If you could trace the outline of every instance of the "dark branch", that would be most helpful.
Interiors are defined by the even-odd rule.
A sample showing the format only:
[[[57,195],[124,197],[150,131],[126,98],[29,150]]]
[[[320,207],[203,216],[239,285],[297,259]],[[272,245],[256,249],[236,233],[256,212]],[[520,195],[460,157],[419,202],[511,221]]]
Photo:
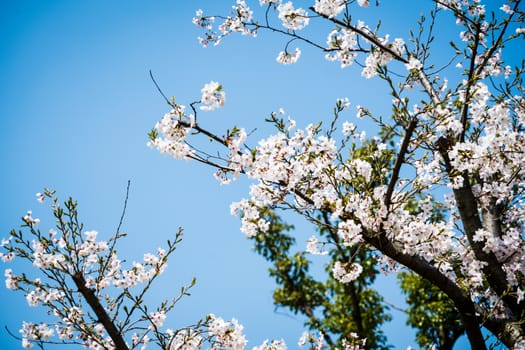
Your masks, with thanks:
[[[391,179],[388,186],[385,196],[385,205],[389,210],[394,189],[398,179],[401,168],[405,160],[405,155],[407,152],[410,141],[418,122],[417,118],[413,117],[408,126],[407,130],[397,157],[396,162],[393,169]]]
[[[78,289],[85,299],[97,317],[99,322],[102,324],[113,342],[116,350],[129,350],[125,342],[121,333],[120,333],[95,294],[94,290],[87,287],[85,278],[80,271],[75,274],[71,276],[73,280]]]
[[[479,325],[480,321],[476,315],[476,309],[474,304],[465,292],[436,268],[421,258],[417,256],[405,254],[397,250],[390,240],[386,238],[384,232],[378,235],[373,233],[367,233],[362,235],[365,241],[373,246],[387,256],[397,262],[407,267],[422,277],[433,283],[452,299],[461,316],[472,349],[486,350],[485,341]]]

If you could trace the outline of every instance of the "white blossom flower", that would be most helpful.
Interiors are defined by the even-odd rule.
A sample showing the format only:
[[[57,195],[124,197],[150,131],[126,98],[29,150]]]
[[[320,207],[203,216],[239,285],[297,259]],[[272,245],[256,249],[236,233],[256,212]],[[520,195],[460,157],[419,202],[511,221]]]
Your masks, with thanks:
[[[32,226],[36,226],[40,223],[40,219],[36,218],[32,218],[32,211],[29,210],[23,218],[23,219],[27,224]]]
[[[97,335],[101,337],[105,335],[106,331],[104,327],[101,323],[97,323],[94,327],[94,330]]]
[[[349,109],[350,107],[350,102],[348,98],[346,97],[344,98],[338,98],[337,100],[337,104],[340,105],[343,110]]]
[[[361,265],[357,263],[345,264],[341,263],[340,261],[336,261],[332,269],[333,277],[342,283],[348,283],[353,281],[357,279],[361,273],[363,269]]]
[[[171,339],[170,346],[169,350],[200,350],[203,340],[203,338],[192,329],[187,330],[182,330],[178,331],[176,335]]]
[[[372,166],[366,161],[359,159],[354,159],[351,163],[351,164],[355,169],[356,173],[361,176],[364,177],[365,181],[370,181],[372,173]]]
[[[315,342],[315,338],[309,333],[310,332],[304,331],[301,336],[298,342],[298,344],[300,347],[304,347],[307,343],[311,343]]]
[[[7,254],[3,253],[0,253],[0,257],[1,259],[4,263],[11,262],[13,261],[15,256],[14,252],[8,252]]]
[[[342,239],[344,244],[348,246],[353,246],[358,243],[362,240],[360,235],[362,231],[362,227],[361,224],[356,224],[355,220],[350,219],[342,221],[338,224],[338,235]]]
[[[514,12],[508,4],[503,4],[500,8],[500,10],[507,14],[513,14]]]
[[[225,100],[225,94],[222,89],[222,85],[214,81],[209,82],[211,83],[206,84],[201,90],[202,95],[201,97],[201,101],[204,105],[199,108],[205,111],[211,111],[217,108],[224,106]]]
[[[166,315],[165,312],[161,311],[156,312],[150,313],[149,317],[152,324],[155,328],[160,328],[164,323],[166,319]]]
[[[330,51],[325,56],[326,59],[330,61],[339,61],[342,69],[343,68],[350,66],[357,56],[355,52],[358,46],[357,35],[355,32],[347,29],[338,27],[330,32],[327,38],[327,47]]]
[[[290,30],[298,30],[302,29],[307,26],[309,22],[309,18],[307,12],[301,8],[295,9],[292,2],[288,1],[287,3],[281,4],[277,7],[278,13],[279,11],[278,18],[282,21],[282,25],[286,28]]]
[[[277,5],[282,3],[282,0],[259,0],[260,5],[262,6],[267,4],[272,5]]]
[[[236,0],[237,6],[233,6],[233,9],[238,17],[244,22],[250,22],[253,18],[253,11],[247,6],[245,1],[243,0]]]
[[[342,132],[344,136],[349,136],[353,135],[357,128],[355,124],[348,122],[344,122],[342,126]]]
[[[39,192],[34,195],[37,197],[37,201],[40,203],[44,203],[45,198],[43,194]]]
[[[199,8],[196,12],[195,17],[192,18],[192,22],[197,26],[206,29],[210,30],[212,29],[212,25],[215,20],[214,16],[206,17],[203,14],[203,10]]]
[[[12,269],[6,269],[4,273],[4,277],[6,277],[5,284],[7,289],[14,290],[18,289],[18,278],[13,274]]]
[[[98,232],[93,230],[91,231],[87,231],[83,234],[86,236],[86,241],[89,242],[93,242],[95,241],[98,234]]]
[[[300,49],[296,48],[294,53],[289,52],[285,51],[281,51],[276,59],[278,63],[285,64],[292,64],[297,62],[300,57],[301,53]]]
[[[406,69],[410,71],[413,70],[420,70],[423,66],[421,62],[416,58],[412,56],[409,58],[409,62],[405,64]]]
[[[287,347],[285,342],[281,339],[282,340],[272,340],[269,344],[269,340],[265,340],[260,346],[256,346],[251,350],[287,350]]]
[[[211,337],[215,337],[215,339],[220,345],[223,348],[231,350],[243,350],[247,343],[247,341],[243,333],[243,326],[239,324],[237,320],[233,318],[231,322],[224,321],[223,319],[212,314],[208,315],[209,320],[208,333]]]
[[[4,247],[8,245],[11,241],[12,240],[12,236],[10,236],[7,238],[2,239],[0,243],[0,247]]]
[[[311,254],[316,255],[324,255],[328,254],[328,251],[326,251],[322,250],[323,246],[323,243],[319,242],[318,238],[314,235],[313,235],[308,239],[307,244],[306,251]]]
[[[347,0],[317,0],[314,7],[315,11],[328,17],[332,18],[336,16],[345,8]]]

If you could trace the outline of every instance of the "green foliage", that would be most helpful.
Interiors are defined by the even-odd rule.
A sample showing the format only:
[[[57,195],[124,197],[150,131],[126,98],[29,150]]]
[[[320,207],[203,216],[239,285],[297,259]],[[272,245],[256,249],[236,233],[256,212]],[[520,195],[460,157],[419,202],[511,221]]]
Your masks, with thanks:
[[[332,264],[326,265],[330,276],[326,282],[326,287],[330,294],[324,306],[323,314],[324,318],[323,323],[329,332],[338,335],[340,341],[347,335],[353,332],[358,334],[360,338],[366,338],[368,349],[387,349],[387,340],[381,328],[383,323],[391,320],[387,306],[383,303],[383,299],[379,293],[371,287],[378,272],[375,266],[375,260],[371,255],[370,251],[363,249],[359,249],[352,252],[353,261],[359,262],[363,268],[363,272],[356,281],[344,284],[334,279],[330,270]],[[339,258],[336,253],[331,257],[335,260]]]
[[[326,281],[318,281],[310,273],[310,261],[305,253],[291,251],[296,240],[286,233],[294,228],[287,224],[273,211],[269,209],[265,209],[261,216],[270,223],[269,231],[259,233],[253,237],[255,251],[261,255],[273,265],[269,270],[271,276],[275,279],[277,286],[274,292],[274,302],[277,307],[284,307],[297,314],[303,315],[307,317],[306,325],[310,330],[322,332],[328,344],[332,347],[341,346],[342,340],[350,338],[350,333],[355,333],[361,338],[367,338],[367,349],[388,349],[386,338],[380,328],[384,322],[390,320],[386,307],[382,302],[382,297],[369,286],[374,282],[377,272],[374,261],[369,251],[365,249],[355,249],[347,252],[335,249],[330,252],[330,259],[326,267],[329,276]],[[363,265],[363,272],[357,280],[351,283],[344,284],[332,278],[331,269],[334,260],[342,258],[342,255],[349,257]]]
[[[295,239],[285,233],[294,227],[283,222],[274,212],[268,210],[264,213],[264,217],[270,222],[270,228],[267,233],[260,233],[253,237],[255,244],[254,250],[261,255],[267,260],[273,263],[273,267],[269,269],[270,276],[274,277],[276,282],[280,287],[275,290],[274,295],[275,305],[287,307],[295,313],[302,313],[308,315],[313,314],[313,310],[317,307],[321,305],[324,299],[325,291],[323,284],[315,281],[308,273],[310,265],[309,260],[301,253],[292,254],[290,250],[295,242]]]
[[[328,256],[326,267],[327,277],[325,281],[319,281],[310,274],[311,263],[306,252],[292,252],[296,240],[289,233],[294,227],[285,223],[277,213],[266,207],[261,213],[261,217],[270,223],[270,229],[253,237],[255,251],[271,263],[270,276],[274,278],[277,284],[274,294],[274,302],[277,307],[284,307],[293,312],[307,317],[306,326],[311,330],[322,332],[331,347],[341,346],[343,340],[353,333],[357,334],[359,338],[367,339],[366,348],[371,349],[388,349],[387,340],[381,329],[382,324],[391,318],[380,294],[372,286],[378,273],[374,256],[365,246],[349,247],[340,244],[336,228],[338,222],[331,222],[326,212],[310,217],[317,227],[321,236],[331,243],[325,246]],[[407,295],[408,311],[408,324],[417,329],[417,341],[423,348],[435,344],[441,349],[450,349],[460,335],[464,333],[459,314],[456,310],[452,301],[435,286],[411,273],[401,273],[399,278],[403,292]],[[383,152],[378,156],[378,148],[381,143],[394,145],[397,135],[396,131],[382,124],[378,139],[369,139],[360,143],[350,142],[351,138],[343,141],[343,145],[347,146],[349,158],[344,162],[350,166],[352,159],[362,159],[372,165],[371,181],[366,181],[358,176],[344,183],[345,191],[364,193],[372,193],[376,186],[387,185],[389,172],[394,168],[395,154],[391,151]],[[350,283],[342,283],[333,278],[331,269],[335,261],[357,262],[363,267],[363,271],[357,280]],[[416,195],[405,208],[416,215],[423,210],[422,205],[431,207],[433,220],[442,220],[444,216],[444,208],[431,198],[421,198]],[[284,131],[285,123],[274,115],[272,120],[268,120]],[[336,107],[334,121],[338,116],[341,108]],[[394,114],[405,114],[394,110]],[[336,124],[332,123],[331,133]]]
[[[155,128],[151,129],[149,133],[147,135],[149,140],[154,141],[158,136],[158,132]]]
[[[409,303],[407,324],[417,329],[416,340],[421,347],[427,347],[433,344],[437,345],[440,350],[451,349],[458,338],[465,332],[459,314],[450,298],[433,284],[411,272],[403,272],[398,275],[402,290],[406,296],[406,302]]]
[[[416,329],[416,339],[419,345],[424,348],[431,346],[433,344],[441,350],[451,349],[456,341],[465,331],[461,321],[460,315],[451,299],[435,285],[428,281],[411,272],[402,272],[398,276],[402,292],[406,295],[406,301],[408,305],[407,313],[408,315],[407,324]],[[426,201],[422,198],[415,198],[410,201],[405,209],[417,214],[422,211],[422,205],[427,205],[431,206],[432,216],[432,220],[444,220],[445,214],[445,209],[441,203],[437,202],[433,199]]]

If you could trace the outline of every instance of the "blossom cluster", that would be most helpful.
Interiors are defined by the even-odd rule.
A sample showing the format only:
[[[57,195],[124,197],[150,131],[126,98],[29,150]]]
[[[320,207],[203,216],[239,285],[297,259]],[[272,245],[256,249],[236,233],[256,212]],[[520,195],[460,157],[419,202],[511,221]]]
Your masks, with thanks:
[[[158,149],[160,153],[172,155],[176,159],[189,159],[196,153],[185,142],[192,125],[195,123],[195,117],[193,114],[187,115],[185,111],[186,107],[185,106],[174,103],[174,107],[170,112],[166,113],[160,121],[155,126],[155,131],[148,142],[149,147]],[[165,137],[157,137],[158,132]],[[207,100],[212,101],[212,97],[207,97]]]
[[[472,16],[481,16],[485,14],[485,6],[478,1],[449,0],[442,0],[436,3],[438,8],[449,10],[453,10],[466,13]]]
[[[37,343],[48,342],[55,335],[63,342],[78,342],[91,349],[104,349],[114,346],[114,340],[96,316],[82,306],[87,303],[93,308],[93,301],[85,293],[95,296],[107,312],[119,314],[118,308],[135,304],[132,289],[142,286],[143,291],[147,290],[153,281],[166,270],[168,256],[176,249],[170,242],[168,251],[159,247],[156,254],[146,253],[141,262],[133,262],[131,269],[125,269],[114,248],[117,240],[125,234],[118,233],[107,241],[97,239],[98,231],[83,231],[77,220],[76,203],[70,199],[62,205],[52,191],[47,191],[43,194],[37,194],[37,200],[42,203],[47,199],[52,200],[51,208],[57,223],[56,227],[43,234],[36,226],[41,224],[29,211],[23,219],[24,227],[32,238],[28,238],[23,231],[11,231],[11,236],[1,243],[3,261],[9,263],[18,259],[30,261],[35,270],[40,272],[40,277],[30,278],[30,274],[25,273],[17,274],[10,268],[5,270],[5,284],[8,289],[23,292],[30,307],[44,307],[56,320],[52,323],[42,323],[24,322],[20,331],[23,347],[29,349]],[[140,306],[133,306],[143,314],[141,320],[149,325],[143,333],[134,336],[138,342],[146,345],[148,337],[147,333],[162,326],[166,318],[166,313],[172,306],[166,305],[153,312],[148,312]],[[69,285],[70,281],[74,281],[76,285]],[[120,292],[121,296],[115,299]]]
[[[361,21],[358,21],[354,30],[337,25],[327,36],[326,59],[330,61],[339,61],[342,68],[352,65],[357,57],[357,52],[368,51],[362,75],[367,78],[374,77],[377,73],[378,68],[386,65],[395,58],[397,59],[405,53],[405,42],[400,38],[396,38],[390,44],[388,35],[382,38],[378,37],[376,41],[370,41],[370,37],[375,37],[373,31]],[[244,0],[237,0],[237,5],[233,6],[232,14],[224,18],[224,22],[218,25],[218,31],[214,30],[213,25],[217,16],[204,16],[203,11],[199,9],[193,19],[193,23],[205,31],[204,37],[199,37],[199,42],[205,47],[212,43],[217,46],[225,36],[235,32],[240,32],[245,35],[256,36],[257,31],[262,26],[253,18],[253,12],[246,4]],[[295,7],[292,1],[272,0],[259,0],[260,6],[271,6],[277,11],[277,17],[281,22],[281,26],[293,36],[297,38],[302,38],[295,33],[308,26],[312,17],[305,9]],[[316,0],[312,8],[315,13],[330,19],[338,17],[350,5],[348,0]],[[300,57],[302,51],[297,47],[293,53],[286,49],[278,54],[277,61],[282,64],[289,64],[296,63]],[[361,7],[369,7],[369,0],[358,0],[357,4]],[[368,50],[363,50],[362,45],[363,41],[371,45]],[[408,65],[409,69],[414,67],[419,68],[419,64],[414,66],[415,60]],[[361,45],[358,40],[358,32],[363,33]]]
[[[276,59],[278,63],[285,64],[292,64],[297,62],[300,57],[301,53],[301,50],[297,47],[294,52],[281,51]]]
[[[218,16],[205,16],[201,9],[197,10],[193,22],[196,26],[204,30],[204,36],[198,38],[199,42],[206,48],[209,44],[218,45],[224,37],[236,32],[255,37],[261,24],[254,19],[253,11],[249,8],[244,0],[237,0],[236,5],[232,6],[231,16],[221,17],[224,21],[214,29],[214,25]],[[354,32],[337,27],[328,35],[327,60],[340,60],[342,68],[348,66],[356,59],[357,38]],[[292,35],[308,26],[312,17],[305,9],[295,7],[292,1],[272,0],[260,0],[259,5],[273,7],[277,14],[277,18],[281,21],[281,26]],[[316,0],[312,8],[316,14],[320,14],[329,18],[334,18],[341,14],[343,10],[348,8],[349,0]],[[277,61],[282,64],[289,64],[296,63],[300,57],[302,51],[297,47],[292,53],[286,49],[278,54]],[[375,70],[377,64],[385,64],[388,60],[388,55],[382,56],[375,52],[376,58],[369,61],[369,69]],[[357,4],[361,7],[369,7],[369,0],[358,0]],[[366,28],[362,22],[358,22],[358,28]]]
[[[335,17],[341,13],[347,6],[349,2],[348,0],[316,0],[314,7],[315,12],[319,13],[329,18]],[[360,7],[369,7],[369,0],[358,0],[357,2]]]
[[[330,61],[339,61],[342,68],[344,68],[351,65],[357,57],[356,50],[358,46],[357,34],[353,31],[343,28],[336,27],[335,29],[330,32],[327,38],[327,47],[330,51],[325,56],[326,59]],[[365,26],[361,22],[359,26]]]
[[[310,19],[307,11],[301,8],[294,8],[293,4],[290,0],[288,2],[281,4],[277,7],[278,13],[278,17],[282,22],[282,26],[287,29],[292,31],[304,29],[309,23]]]
[[[310,125],[303,129],[296,129],[296,122],[289,119],[278,133],[260,141],[256,147],[243,147],[247,136],[243,129],[238,129],[223,140],[229,151],[225,166],[219,169],[219,180],[225,184],[243,174],[256,181],[250,187],[250,198],[231,204],[231,214],[241,216],[241,230],[249,237],[268,230],[269,224],[261,215],[261,207],[289,207],[308,217],[311,211],[328,211],[335,225],[340,244],[350,247],[363,243],[363,235],[369,235],[382,229],[401,253],[418,256],[437,267],[443,274],[454,280],[461,274],[463,285],[480,290],[471,293],[473,299],[483,298],[496,308],[497,301],[487,290],[483,290],[483,263],[478,264],[468,243],[463,239],[458,239],[457,215],[451,215],[441,220],[434,219],[434,197],[427,192],[440,183],[444,175],[443,158],[438,152],[428,152],[413,161],[418,172],[412,186],[423,196],[416,213],[407,206],[413,198],[410,191],[406,191],[408,180],[399,181],[392,191],[390,201],[397,204],[394,209],[386,207],[385,200],[388,186],[378,185],[388,173],[384,171],[377,173],[375,164],[389,151],[384,145],[373,143],[374,152],[365,156],[352,154],[346,159],[341,157],[336,139],[321,134],[318,127]],[[520,97],[515,96],[514,100],[488,106],[490,95],[485,85],[478,82],[471,103],[472,123],[485,130],[474,139],[456,143],[448,153],[452,166],[459,172],[466,172],[483,180],[475,189],[481,204],[489,205],[493,199],[504,204],[523,189],[523,157],[525,144],[522,133],[524,114]],[[478,231],[475,241],[484,243],[484,251],[493,253],[502,261],[506,261],[504,268],[512,285],[518,287],[517,276],[524,274],[524,256],[518,251],[522,243],[523,205],[518,203],[506,211],[505,218],[509,225],[501,237],[495,237],[485,231]],[[425,119],[437,124],[433,131],[437,134],[427,133],[424,138],[437,140],[441,135],[449,133],[459,135],[462,131],[453,115],[454,105],[424,112],[439,116]],[[333,265],[333,277],[344,283],[354,281],[362,270],[359,265],[341,261]],[[342,137],[345,141],[358,146],[366,139],[353,124],[344,121]],[[307,250],[314,254],[325,254],[318,239],[314,237],[309,240]],[[419,61],[411,60],[408,69],[421,69]],[[463,261],[459,270],[451,261]],[[452,188],[462,185],[451,178]],[[449,211],[454,212],[455,203],[451,200]],[[414,115],[424,113],[415,108]]]
[[[326,16],[330,18],[335,17],[345,9],[347,1],[345,0],[316,0],[314,7],[315,11]]]
[[[302,348],[308,344],[310,349],[323,349],[326,347],[325,336],[321,331],[317,336],[315,336],[309,332],[303,332],[299,340],[298,345]],[[362,350],[366,348],[366,339],[360,339],[356,333],[351,332],[345,336],[342,340],[342,349],[347,350]]]
[[[449,88],[447,79],[428,71],[433,67],[425,48],[433,40],[413,35],[407,40],[380,34],[379,27],[371,29],[361,21],[352,22],[347,9],[355,2],[334,0],[316,0],[310,11],[294,7],[292,2],[260,0],[259,4],[267,6],[266,21],[261,25],[253,19],[243,22],[245,26],[258,29],[267,28],[325,50],[326,59],[339,62],[342,67],[349,67],[364,52],[361,75],[366,78],[378,76],[387,82],[392,91],[392,120],[388,122],[357,105],[357,118],[370,117],[381,129],[381,136],[369,138],[353,123],[335,118],[325,134],[319,124],[298,129],[294,120],[279,120],[272,114],[278,132],[261,140],[253,146],[246,146],[247,132],[238,128],[220,141],[228,153],[221,157],[216,176],[224,184],[244,174],[253,181],[247,198],[231,205],[231,213],[241,217],[241,231],[249,237],[268,231],[270,225],[262,214],[265,208],[291,209],[334,234],[324,241],[313,235],[307,242],[306,252],[318,255],[328,255],[333,246],[343,249],[374,245],[385,270],[395,271],[398,265],[391,257],[412,257],[465,291],[481,313],[503,319],[512,313],[501,300],[511,298],[521,304],[524,294],[525,256],[522,251],[525,230],[524,187],[525,108],[520,77],[523,69],[505,64],[500,40],[513,40],[523,33],[512,2],[501,7],[501,23],[485,21],[486,10],[481,1],[446,0],[436,2],[439,10],[448,10],[465,29],[459,33],[457,68],[468,60],[469,66],[455,88]],[[300,31],[320,18],[334,24],[324,47],[306,39]],[[331,263],[333,278],[348,284],[358,278],[362,266],[351,261],[335,261]],[[276,59],[283,64],[295,63],[299,57],[299,48],[293,54],[285,49]],[[502,293],[495,284],[491,264],[496,266],[506,289]],[[419,101],[421,89],[428,99],[419,104],[408,105],[415,87],[421,88],[415,95]],[[389,65],[394,59],[407,69],[392,75]],[[271,8],[276,14],[282,28],[273,27],[269,18]],[[476,216],[477,222],[470,225],[462,221]],[[358,6],[368,7],[369,1],[357,1]],[[383,250],[383,242],[388,242],[389,256]],[[469,200],[470,209],[465,209],[464,200]],[[343,133],[335,132],[340,125]],[[318,219],[322,212],[324,221]]]
[[[159,248],[155,254],[145,253],[141,262],[133,262],[130,269],[123,269],[123,262],[117,256],[115,248],[117,242],[124,234],[118,233],[107,241],[98,240],[98,231],[82,231],[83,225],[77,222],[76,203],[69,199],[62,207],[52,191],[45,190],[44,194],[38,194],[37,199],[42,203],[49,198],[52,202],[51,208],[58,224],[45,235],[35,228],[41,222],[29,211],[23,219],[24,226],[35,239],[29,241],[22,231],[12,231],[10,238],[1,240],[1,248],[8,253],[1,254],[7,264],[17,258],[29,260],[37,270],[42,272],[42,278],[29,279],[28,274],[16,275],[12,269],[5,269],[6,285],[7,289],[23,291],[30,307],[42,306],[48,309],[48,314],[56,318],[54,323],[24,322],[20,331],[23,348],[30,349],[36,345],[41,346],[49,342],[68,344],[81,344],[90,350],[115,349],[115,341],[100,314],[93,315],[94,307],[92,297],[96,298],[107,314],[106,320],[118,325],[126,347],[146,350],[150,344],[156,343],[166,350],[201,350],[209,343],[209,349],[244,350],[247,344],[243,326],[235,319],[228,321],[212,313],[195,325],[176,330],[163,328],[167,320],[167,314],[176,303],[165,301],[153,312],[143,303],[143,299],[153,280],[165,271],[168,257],[175,250],[175,246],[180,240],[180,230],[174,243],[168,242],[168,250]],[[262,350],[287,350],[284,340],[267,340],[253,349]],[[84,284],[68,285],[70,279]],[[186,295],[186,287],[181,290],[181,296]],[[231,149],[240,150],[238,144]],[[123,314],[127,315],[120,319],[116,317]],[[140,314],[134,317],[134,309]]]
[[[46,324],[42,323],[38,325],[31,323],[23,322],[22,328],[20,332],[22,336],[22,346],[27,349],[32,347],[31,340],[41,340],[46,341],[50,339],[50,338],[54,336],[54,330]]]
[[[201,102],[204,103],[204,106],[200,106],[201,110],[207,111],[211,111],[215,109],[223,106],[225,102],[225,94],[223,90],[221,85],[214,81],[210,82],[203,87],[201,91],[202,93]]]
[[[324,255],[328,254],[328,251],[324,250],[324,242],[320,242],[318,238],[314,235],[312,235],[307,241],[306,252],[307,252],[314,255]]]
[[[244,1],[238,0],[237,5],[233,7],[232,16],[226,17],[224,23],[218,26],[219,34],[212,29],[216,16],[204,16],[202,10],[198,10],[193,20],[196,25],[205,30],[204,38],[199,37],[200,42],[204,47],[211,43],[215,45],[219,44],[223,37],[235,32],[256,36],[257,29],[261,26],[253,18],[253,11],[249,9]],[[364,41],[370,44],[369,54],[366,59],[362,73],[364,77],[370,78],[376,75],[378,67],[388,64],[396,54],[399,58],[404,52],[404,41],[398,37],[390,44],[388,35],[383,38],[378,38],[378,42],[369,42],[368,38],[374,36],[373,32],[361,21],[357,21],[356,29],[368,35],[363,37]],[[339,61],[342,68],[352,65],[357,57],[357,52],[364,50],[358,44],[358,34],[354,30],[337,26],[327,36],[326,59],[330,61]],[[295,36],[295,32],[303,29],[309,25],[311,16],[304,8],[295,8],[291,1],[284,2],[280,1],[260,1],[260,6],[273,6],[277,12],[277,16],[285,30],[289,31]],[[337,17],[350,3],[346,0],[316,0],[313,9],[316,13],[331,18]],[[285,49],[278,54],[277,61],[282,64],[289,64],[296,63],[300,57],[302,51],[297,47],[293,53]],[[356,3],[362,7],[368,7],[370,1],[360,0]]]
[[[374,229],[379,226],[381,218],[369,214],[368,210],[377,212],[377,205],[385,193],[379,188],[374,189],[375,202],[369,202],[367,206],[363,205],[364,194],[352,191],[350,186],[344,198],[340,198],[341,188],[333,184],[357,182],[361,185],[368,183],[372,180],[372,166],[369,160],[357,158],[340,163],[337,156],[338,152],[335,139],[319,134],[319,129],[310,124],[305,130],[296,130],[296,122],[289,118],[286,132],[282,132],[260,141],[257,147],[248,149],[243,147],[247,135],[243,129],[237,129],[224,140],[229,151],[224,168],[220,169],[218,178],[223,184],[231,181],[230,175],[235,179],[242,173],[257,181],[250,189],[251,198],[232,204],[231,211],[233,215],[241,215],[242,226],[240,230],[250,237],[269,229],[269,224],[260,214],[260,208],[269,205],[285,203],[299,210],[309,211],[330,208],[333,220],[340,220],[338,234],[345,245],[352,246],[362,241],[360,235],[364,229]],[[364,136],[346,122],[343,130],[345,139],[358,143]],[[348,281],[353,280],[361,271],[357,266],[351,274],[345,273],[348,277],[341,280]],[[348,99],[340,99],[341,109],[347,109],[349,105]],[[360,220],[356,223],[346,216],[355,216]],[[375,156],[382,157],[382,151],[378,149]],[[310,246],[313,252],[316,243],[312,242]]]
[[[343,283],[348,283],[353,281],[357,279],[361,273],[363,269],[361,265],[357,263],[353,263],[347,266],[339,261],[336,261],[332,269],[333,277],[337,280]]]
[[[389,39],[389,35],[385,35],[387,36],[381,38],[377,38],[380,43],[381,47],[388,47],[390,51],[386,51],[378,47],[373,48],[370,53],[367,57],[365,61],[365,66],[362,71],[361,75],[366,78],[371,78],[377,75],[377,68],[386,65],[396,57],[393,55],[402,56],[405,54],[405,41],[401,38],[395,38],[390,44]]]
[[[233,350],[241,350],[245,348],[247,341],[243,333],[243,326],[239,324],[236,319],[232,319],[232,321],[228,322],[223,319],[212,314],[208,315],[209,323],[207,331],[215,340],[215,344],[213,344],[212,349],[219,349],[221,348]]]
[[[187,329],[181,329],[175,333],[170,330],[172,334],[170,342],[170,350],[193,350],[200,349],[204,341],[203,337],[201,336],[199,332],[191,328]]]
[[[204,37],[199,37],[198,40],[203,47],[207,47],[210,43],[217,46],[221,41],[223,37],[235,32],[241,32],[243,35],[256,36],[257,32],[255,29],[251,29],[249,25],[253,18],[253,12],[246,4],[245,0],[237,0],[237,5],[232,6],[231,16],[227,16],[224,20],[225,21],[218,26],[218,32],[213,28],[216,18],[215,16],[205,16],[202,10],[197,10],[195,16],[192,21],[196,26],[205,30],[205,34]]]

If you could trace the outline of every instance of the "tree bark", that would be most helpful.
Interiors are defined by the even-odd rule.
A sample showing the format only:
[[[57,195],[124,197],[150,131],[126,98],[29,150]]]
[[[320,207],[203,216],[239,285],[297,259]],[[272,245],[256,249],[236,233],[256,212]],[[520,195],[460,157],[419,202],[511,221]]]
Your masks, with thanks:
[[[491,288],[503,301],[508,309],[513,315],[512,320],[518,322],[517,318],[524,312],[524,306],[518,305],[515,298],[508,292],[512,291],[507,281],[506,274],[496,256],[491,252],[488,253],[483,250],[484,246],[484,242],[476,242],[473,238],[477,231],[484,227],[478,206],[476,197],[475,197],[469,180],[467,174],[460,174],[463,182],[461,188],[453,190],[454,196],[461,219],[464,230],[476,259],[486,263],[482,270]],[[490,207],[484,210],[486,217],[483,218],[485,222],[486,229],[490,230],[493,235],[501,236],[501,223],[498,217],[495,217],[495,207]],[[451,144],[449,140],[442,138],[438,141],[437,148],[444,160],[447,173],[451,178],[454,170],[451,164],[448,154]]]
[[[116,350],[129,350],[129,349],[124,340],[121,333],[119,332],[104,308],[95,294],[93,289],[88,288],[86,285],[86,281],[84,277],[81,272],[77,272],[76,274],[72,275],[72,278],[81,294],[82,294],[98,318],[99,322],[103,325],[114,344]]]
[[[476,309],[474,304],[468,295],[452,281],[444,275],[436,268],[424,260],[419,257],[402,253],[395,248],[391,241],[388,240],[383,233],[374,235],[365,233],[363,237],[365,241],[373,246],[387,256],[397,262],[407,267],[432,283],[449,296],[454,303],[462,319],[468,339],[472,348],[478,350],[487,350],[484,338],[481,331],[480,321],[476,315]]]

